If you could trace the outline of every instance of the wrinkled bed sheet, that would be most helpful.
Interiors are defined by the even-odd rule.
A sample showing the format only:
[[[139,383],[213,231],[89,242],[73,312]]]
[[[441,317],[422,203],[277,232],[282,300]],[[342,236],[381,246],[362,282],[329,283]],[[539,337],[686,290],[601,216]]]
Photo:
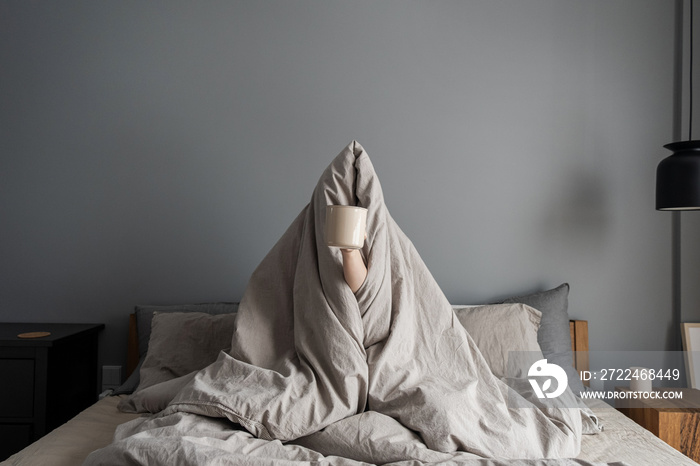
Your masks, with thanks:
[[[575,458],[579,453],[582,433],[598,431],[588,409],[535,406],[494,376],[412,244],[391,217],[385,205],[381,187],[366,151],[355,141],[345,148],[323,173],[308,204],[253,273],[240,304],[231,352],[221,354],[216,362],[197,373],[146,389],[131,401],[135,410],[159,412],[156,416],[131,421],[117,429],[115,443],[90,455],[84,464],[283,464],[287,462],[354,464],[358,462],[416,464],[460,461],[469,464],[547,465],[592,464]],[[366,206],[368,237],[362,252],[368,263],[368,277],[355,296],[343,280],[341,252],[324,243],[325,206],[330,204]],[[561,398],[561,406],[575,406],[575,399],[569,390]],[[518,408],[506,402],[518,397]]]

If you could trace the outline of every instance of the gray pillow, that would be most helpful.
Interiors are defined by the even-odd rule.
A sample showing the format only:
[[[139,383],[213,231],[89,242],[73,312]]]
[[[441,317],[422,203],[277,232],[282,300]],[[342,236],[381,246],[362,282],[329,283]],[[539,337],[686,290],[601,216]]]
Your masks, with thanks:
[[[541,321],[537,336],[538,342],[543,354],[549,363],[557,364],[567,372],[569,386],[577,396],[585,390],[578,373],[573,365],[573,354],[571,348],[571,341],[568,308],[568,296],[570,287],[567,282],[553,289],[524,296],[509,298],[503,302],[508,303],[522,303],[539,310],[542,314]]]
[[[537,340],[537,334],[541,319],[541,313],[532,307],[519,303],[508,303],[479,306],[455,307],[455,314],[462,325],[470,335],[484,357],[493,374],[499,377],[526,377],[529,367],[536,361],[544,357]]]
[[[140,371],[140,382],[137,391],[199,370],[214,362],[222,350],[229,351],[234,330],[235,314],[220,314],[216,315],[198,312],[171,312],[165,313],[157,312],[153,315],[149,348]]]
[[[112,393],[112,395],[127,394],[133,393],[138,386],[140,381],[140,372],[148,347],[151,331],[151,323],[154,312],[202,312],[210,314],[217,314],[236,313],[238,309],[238,303],[224,302],[218,302],[214,303],[189,304],[173,305],[139,305],[135,306],[135,311],[137,322],[137,329],[139,345],[139,362],[136,368],[123,384]]]
[[[219,314],[236,313],[238,309],[238,303],[231,303],[219,302],[217,303],[211,303],[180,305],[159,306],[155,305],[143,305],[135,307],[139,345],[139,353],[140,359],[144,357],[147,352],[149,344],[151,332],[151,323],[154,312],[162,313],[169,312],[199,312],[216,315]]]

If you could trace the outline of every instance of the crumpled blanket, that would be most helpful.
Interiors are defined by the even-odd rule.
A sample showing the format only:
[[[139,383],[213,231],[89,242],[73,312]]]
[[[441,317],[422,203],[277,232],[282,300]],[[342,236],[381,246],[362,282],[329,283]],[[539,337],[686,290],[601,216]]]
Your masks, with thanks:
[[[215,458],[223,464],[254,463],[265,459],[349,464],[355,462],[411,462],[472,461],[476,464],[588,464],[574,460],[548,462],[534,459],[575,457],[579,453],[581,432],[590,420],[582,409],[538,405],[520,398],[516,408],[507,401],[518,393],[494,376],[415,249],[388,212],[377,175],[367,154],[355,141],[346,147],[323,173],[307,205],[253,273],[240,304],[231,352],[222,352],[215,363],[174,385],[179,391],[167,395],[168,406],[153,418],[135,420],[119,428],[114,444],[91,455],[85,464],[108,464],[113,457],[142,464],[195,464],[205,458]],[[324,237],[325,207],[331,204],[366,206],[368,236],[362,251],[368,265],[368,277],[355,295],[343,280],[341,251],[326,246]],[[226,453],[233,459],[224,463]],[[156,405],[164,400],[149,400]]]

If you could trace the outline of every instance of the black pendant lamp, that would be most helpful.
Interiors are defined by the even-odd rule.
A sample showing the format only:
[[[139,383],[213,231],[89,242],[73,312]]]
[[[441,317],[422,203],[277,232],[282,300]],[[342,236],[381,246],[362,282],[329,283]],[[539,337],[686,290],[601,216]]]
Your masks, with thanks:
[[[700,210],[700,140],[692,140],[692,133],[693,81],[692,77],[693,59],[693,0],[690,0],[690,25],[689,92],[690,100],[688,129],[689,127],[688,141],[674,142],[663,146],[674,153],[660,162],[657,168],[656,183],[656,210]]]
[[[657,168],[656,183],[656,210],[700,210],[700,140],[689,140],[664,145],[663,147],[673,152],[670,156],[660,162]]]

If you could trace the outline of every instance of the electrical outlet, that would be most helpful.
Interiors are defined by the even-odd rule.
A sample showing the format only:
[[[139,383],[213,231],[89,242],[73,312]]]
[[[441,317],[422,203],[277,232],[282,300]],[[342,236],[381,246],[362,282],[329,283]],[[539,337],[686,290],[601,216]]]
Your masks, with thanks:
[[[122,366],[102,366],[102,391],[110,389],[115,389],[121,385],[122,374]]]

